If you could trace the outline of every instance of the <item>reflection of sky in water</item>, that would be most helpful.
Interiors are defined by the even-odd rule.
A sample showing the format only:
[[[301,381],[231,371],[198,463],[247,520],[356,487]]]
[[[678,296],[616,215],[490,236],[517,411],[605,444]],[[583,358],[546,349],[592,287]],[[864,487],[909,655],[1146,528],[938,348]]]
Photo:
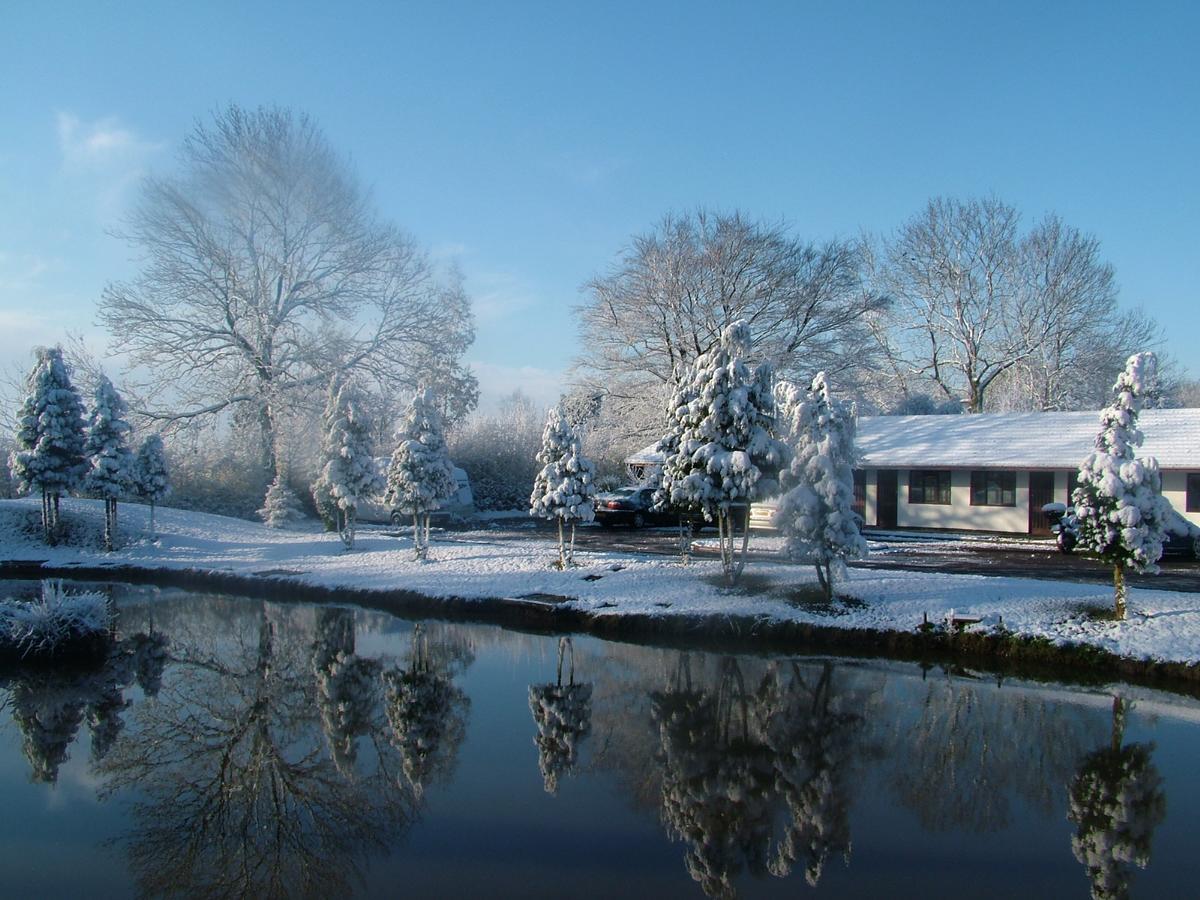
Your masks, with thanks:
[[[719,657],[577,639],[564,650],[563,681],[590,685],[590,692],[542,688],[542,726],[579,753],[560,760],[556,795],[544,789],[530,687],[558,684],[560,640],[485,627],[427,623],[420,628],[384,614],[116,587],[122,644],[152,630],[170,636],[171,652],[156,699],[146,698],[125,664],[123,728],[102,762],[94,763],[86,711],[53,784],[31,782],[17,711],[28,717],[47,682],[8,680],[0,729],[0,767],[6,811],[0,823],[0,867],[7,896],[132,896],[131,867],[155,893],[154,862],[183,860],[199,826],[191,816],[246,811],[236,804],[280,790],[302,796],[294,841],[256,838],[253,851],[279,850],[285,875],[314,862],[337,877],[314,886],[333,890],[341,877],[367,895],[696,896],[733,886],[744,897],[807,891],[806,874],[829,896],[1088,896],[1088,876],[1071,851],[1077,824],[1068,819],[1068,787],[1087,755],[1112,743],[1114,716],[1108,694],[955,677],[909,665]],[[1167,818],[1150,826],[1150,865],[1130,873],[1137,896],[1185,896],[1200,872],[1194,849],[1200,788],[1192,773],[1200,744],[1200,704],[1157,694],[1134,705],[1118,738],[1125,744],[1154,741],[1152,764],[1167,796]],[[226,792],[189,806],[184,786],[211,784],[221,753],[197,753],[219,722],[242,740],[232,758],[249,773],[285,773],[279,784],[227,782]],[[175,872],[207,877],[246,849],[237,841],[190,847],[197,856]],[[148,733],[175,749],[140,766]],[[263,872],[250,872],[243,883],[261,887]],[[283,768],[258,765],[274,753]],[[305,831],[309,808],[322,820]]]

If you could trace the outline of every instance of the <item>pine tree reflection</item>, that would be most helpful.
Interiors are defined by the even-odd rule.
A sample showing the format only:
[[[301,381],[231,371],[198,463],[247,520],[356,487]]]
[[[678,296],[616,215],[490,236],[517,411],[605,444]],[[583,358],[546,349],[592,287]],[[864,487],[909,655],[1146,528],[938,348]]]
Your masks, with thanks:
[[[457,666],[465,668],[473,658],[466,647],[456,647],[448,642],[441,645],[442,653],[431,651],[429,639],[423,626],[414,627],[410,660],[407,667],[392,669],[384,673],[385,708],[394,746],[399,753],[404,777],[418,798],[422,797],[427,786],[437,780],[449,781],[457,760],[457,751],[465,736],[470,700],[452,681]]]
[[[7,680],[13,717],[22,735],[22,748],[31,768],[30,777],[34,782],[56,783],[61,765],[69,758],[69,749],[85,719],[91,736],[91,760],[103,760],[124,727],[123,714],[129,704],[124,694],[139,672],[139,648],[144,646],[150,635],[137,634],[129,638],[113,642],[100,668],[93,670],[23,670]]]
[[[591,713],[592,683],[575,683],[574,644],[568,636],[559,640],[556,682],[529,686],[529,705],[538,731],[534,739],[539,752],[539,768],[543,778],[544,790],[551,795],[556,794],[560,778],[572,773],[577,763],[580,745],[591,731]],[[563,669],[564,657],[569,651],[570,657],[568,680],[563,685]]]
[[[341,774],[351,777],[356,767],[358,738],[370,733],[381,667],[378,661],[357,656],[355,652],[354,629],[354,613],[351,609],[322,607],[316,610],[316,632],[313,644],[312,664],[316,680],[317,702],[323,729],[334,763]]]
[[[283,620],[277,628],[264,606],[249,634],[226,647],[201,634],[172,634],[174,676],[161,689],[155,702],[139,704],[133,713],[138,739],[119,740],[99,770],[106,778],[104,796],[136,786],[141,798],[133,805],[133,827],[124,840],[142,894],[231,897],[329,896],[345,892],[368,853],[383,849],[403,831],[415,815],[415,798],[401,787],[388,743],[376,739],[385,732],[382,714],[341,708],[331,716],[334,754],[323,753],[313,660],[331,660],[346,651],[344,618],[328,616],[314,635]],[[340,769],[354,760],[353,743],[365,720],[377,765],[365,771]],[[356,691],[349,705],[365,702]]]
[[[1068,817],[1078,828],[1072,839],[1072,849],[1076,859],[1085,866],[1091,883],[1091,896],[1097,900],[1128,898],[1132,865],[1144,869],[1149,863],[1153,830],[1165,819],[1165,796],[1161,788],[1162,780],[1151,761],[1154,745],[1149,743],[1123,744],[1126,705],[1122,698],[1113,696],[1111,742],[1088,755],[1069,787],[1070,805]]]

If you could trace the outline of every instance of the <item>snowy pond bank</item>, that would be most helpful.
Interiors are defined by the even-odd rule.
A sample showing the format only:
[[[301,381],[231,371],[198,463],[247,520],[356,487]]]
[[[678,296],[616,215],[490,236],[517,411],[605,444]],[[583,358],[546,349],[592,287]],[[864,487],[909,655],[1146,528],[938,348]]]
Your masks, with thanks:
[[[40,541],[37,501],[0,501],[0,558],[8,575],[58,574],[191,583],[264,596],[334,599],[436,615],[438,611],[550,629],[587,630],[602,634],[677,639],[693,636],[726,636],[748,646],[760,637],[766,643],[831,648],[840,642],[852,650],[910,654],[920,651],[919,626],[953,617],[981,620],[960,637],[938,639],[968,651],[1004,658],[1012,657],[1010,637],[1027,639],[1039,648],[1093,648],[1089,663],[1108,653],[1125,662],[1108,670],[1122,675],[1200,679],[1200,593],[1132,589],[1128,619],[1109,622],[1094,613],[1112,607],[1109,586],[998,577],[855,569],[840,590],[854,599],[829,608],[806,601],[816,580],[810,567],[783,563],[753,563],[735,589],[722,584],[718,562],[698,556],[691,561],[616,552],[579,552],[577,568],[559,572],[548,565],[556,556],[553,543],[531,534],[529,541],[493,541],[485,531],[438,535],[426,563],[413,560],[409,538],[395,533],[363,533],[354,551],[346,552],[335,534],[273,530],[248,521],[170,509],[157,510],[158,538],[147,535],[148,509],[135,504],[121,505],[121,549],[108,555],[99,547],[104,508],[98,501],[63,501],[71,546],[48,547]]]

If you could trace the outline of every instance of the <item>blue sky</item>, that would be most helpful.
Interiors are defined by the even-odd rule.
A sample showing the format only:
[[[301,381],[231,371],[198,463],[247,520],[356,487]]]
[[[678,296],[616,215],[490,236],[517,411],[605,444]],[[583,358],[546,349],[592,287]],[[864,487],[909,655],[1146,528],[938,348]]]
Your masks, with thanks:
[[[25,362],[29,345],[60,341],[66,329],[86,332],[98,348],[104,337],[92,324],[94,303],[105,282],[134,272],[133,251],[111,236],[144,171],[170,171],[175,149],[195,120],[228,103],[286,105],[311,113],[373,191],[379,208],[442,258],[458,260],[476,302],[480,337],[469,355],[489,396],[520,386],[549,400],[578,347],[572,309],[584,280],[605,268],[632,234],[645,230],[666,212],[706,205],[788,222],[811,239],[893,229],[935,195],[996,194],[1033,219],[1050,210],[1101,239],[1104,256],[1116,267],[1125,305],[1142,305],[1168,328],[1170,351],[1200,376],[1200,222],[1200,67],[1196,63],[1200,6],[1188,3],[377,3],[38,3],[9,4],[0,29],[0,365]]]

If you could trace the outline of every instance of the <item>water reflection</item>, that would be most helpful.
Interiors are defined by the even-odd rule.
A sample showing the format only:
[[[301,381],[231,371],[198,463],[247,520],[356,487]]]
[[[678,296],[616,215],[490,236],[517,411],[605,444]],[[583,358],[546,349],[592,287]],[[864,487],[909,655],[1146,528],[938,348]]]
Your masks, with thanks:
[[[1154,830],[1164,820],[1166,809],[1161,777],[1151,761],[1154,745],[1150,743],[1123,743],[1127,705],[1121,697],[1113,699],[1111,742],[1087,755],[1070,785],[1070,807],[1068,817],[1078,828],[1071,841],[1075,858],[1084,865],[1091,883],[1092,897],[1098,900],[1128,897],[1131,866],[1146,868],[1150,860],[1151,840]]]
[[[556,682],[531,685],[529,689],[529,704],[537,730],[535,741],[538,751],[538,762],[546,793],[556,795],[560,778],[572,773],[577,763],[580,746],[591,730],[591,707],[592,687],[590,683],[576,683],[574,649],[572,640],[566,636],[559,640]],[[563,683],[564,656],[570,657],[566,684]]]
[[[1037,846],[1038,860],[1081,888],[1081,863],[1096,898],[1127,897],[1133,873],[1149,866],[1152,838],[1165,821],[1164,783],[1150,742],[1125,742],[1130,706],[1058,689],[1001,686],[960,672],[921,679],[909,667],[677,652],[435,623],[414,626],[348,609],[190,597],[188,602],[143,606],[126,615],[108,658],[91,671],[60,675],[38,670],[9,676],[3,685],[31,780],[53,786],[73,752],[98,781],[98,794],[126,810],[121,833],[106,845],[118,850],[145,896],[343,896],[361,888],[380,893],[377,867],[402,867],[405,854],[389,854],[450,807],[455,830],[490,815],[485,799],[455,797],[456,773],[472,796],[499,782],[509,828],[539,828],[518,818],[548,807],[573,825],[529,841],[531,857],[553,853],[538,841],[567,840],[597,824],[616,831],[611,806],[600,824],[590,812],[598,794],[620,798],[631,821],[648,827],[672,876],[712,897],[733,897],[752,882],[756,892],[795,892],[801,883],[838,892],[848,878],[878,878],[882,853],[894,867],[900,841],[926,865],[968,846],[978,861],[1014,835]],[[458,773],[474,708],[488,727],[474,737],[487,750],[464,756],[482,769]],[[535,763],[541,776],[534,798],[519,795]],[[510,689],[495,678],[497,659],[514,672]],[[503,735],[520,736],[505,757]],[[536,763],[528,743],[532,714]]]

